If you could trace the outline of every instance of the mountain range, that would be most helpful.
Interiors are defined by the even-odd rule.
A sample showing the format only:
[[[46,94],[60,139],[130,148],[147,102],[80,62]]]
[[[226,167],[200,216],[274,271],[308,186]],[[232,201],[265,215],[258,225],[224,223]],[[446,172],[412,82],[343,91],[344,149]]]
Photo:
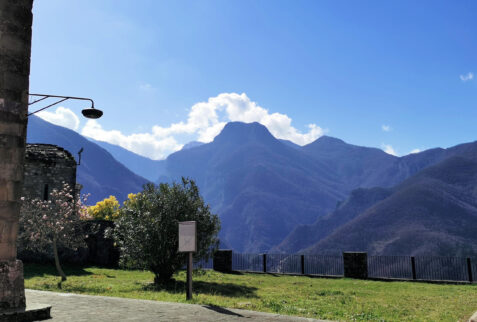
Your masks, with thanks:
[[[116,167],[109,175],[118,177],[113,172],[128,170],[123,177],[130,185],[111,184],[100,174],[86,174],[94,169],[91,164],[79,171],[78,180],[88,192],[100,193],[87,190],[102,187],[103,194],[117,194],[124,198],[128,193],[140,190],[139,186],[148,180],[155,182],[170,182],[184,176],[192,178],[196,181],[205,200],[220,217],[222,224],[220,235],[222,245],[241,252],[281,252],[336,253],[346,250],[365,250],[375,254],[407,254],[414,253],[432,255],[477,253],[476,242],[465,227],[474,227],[477,220],[473,190],[474,176],[456,175],[464,171],[472,171],[472,162],[477,161],[474,151],[476,143],[463,144],[449,149],[438,148],[402,157],[392,156],[379,149],[352,145],[335,138],[324,136],[305,146],[299,146],[289,141],[276,139],[266,128],[258,123],[231,122],[227,124],[219,135],[210,144],[192,143],[163,160],[153,161],[108,143],[87,141],[104,152],[93,153],[87,162],[104,163],[103,158],[113,158]],[[71,130],[67,136],[73,140],[87,140]],[[53,130],[53,137],[45,133],[41,138],[47,140],[58,140]],[[64,141],[75,151],[83,145]],[[29,137],[37,139],[38,132],[31,132],[29,123]],[[97,179],[94,184],[81,182],[92,177]],[[45,142],[35,141],[39,143],[54,143],[70,149],[59,141]],[[134,175],[127,167],[141,176]]]
[[[98,141],[91,138],[87,139],[99,146],[108,152],[118,161],[124,165],[130,170],[136,174],[152,182],[156,181],[158,177],[164,174],[165,168],[165,160],[153,160],[142,156],[132,152],[117,145],[115,145],[102,141]]]
[[[306,253],[341,253],[342,249],[366,251],[374,255],[427,255],[431,254],[445,256],[450,254],[463,257],[477,254],[477,184],[477,143],[460,145],[445,152],[451,156],[432,166],[428,167],[391,189],[376,188],[363,190],[351,196],[345,204],[327,217],[334,225],[324,224],[321,218],[314,223],[313,227],[327,227],[327,231],[313,235],[314,243],[306,242],[300,245],[312,245],[300,250]],[[290,245],[303,238],[304,234],[297,231],[283,245]],[[336,221],[342,221],[337,226]]]
[[[77,182],[83,185],[82,193],[90,193],[89,203],[93,204],[113,194],[121,202],[126,199],[128,193],[141,191],[143,185],[149,181],[134,173],[121,163],[116,160],[109,152],[72,130],[59,126],[54,125],[34,115],[28,118],[27,139],[27,143],[43,143],[54,144],[62,147],[71,152],[78,160],[77,153],[82,147],[81,164],[77,166]]]

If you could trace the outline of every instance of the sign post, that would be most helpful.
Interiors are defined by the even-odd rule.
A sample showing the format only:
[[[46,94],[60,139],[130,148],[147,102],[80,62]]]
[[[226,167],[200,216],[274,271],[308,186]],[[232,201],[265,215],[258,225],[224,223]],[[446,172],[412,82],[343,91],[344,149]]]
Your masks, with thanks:
[[[191,301],[192,297],[192,280],[193,258],[193,252],[197,252],[196,231],[196,221],[189,221],[185,222],[179,222],[179,252],[186,252],[188,257],[187,260],[187,282],[186,299]]]

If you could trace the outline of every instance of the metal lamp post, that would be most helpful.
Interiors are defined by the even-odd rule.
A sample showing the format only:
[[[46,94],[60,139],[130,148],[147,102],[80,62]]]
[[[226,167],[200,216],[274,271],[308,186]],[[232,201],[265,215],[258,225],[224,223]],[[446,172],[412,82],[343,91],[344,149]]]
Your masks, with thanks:
[[[49,98],[59,98],[59,100],[26,115],[28,116],[44,110],[67,100],[82,100],[91,102],[91,107],[82,110],[83,116],[90,119],[96,119],[100,118],[104,113],[100,110],[95,108],[93,99],[87,98],[69,96],[65,96],[45,94],[29,94],[29,96],[35,98],[33,101],[28,103],[29,106],[33,105],[42,101]]]

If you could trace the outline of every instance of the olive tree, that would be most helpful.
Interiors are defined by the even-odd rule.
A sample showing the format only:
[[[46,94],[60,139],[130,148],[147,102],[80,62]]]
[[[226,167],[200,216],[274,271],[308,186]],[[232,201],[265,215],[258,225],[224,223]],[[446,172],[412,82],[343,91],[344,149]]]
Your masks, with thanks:
[[[154,284],[160,284],[170,281],[173,275],[185,263],[186,255],[178,252],[178,223],[182,221],[197,221],[197,251],[193,260],[208,259],[219,245],[218,234],[220,227],[218,216],[211,213],[208,205],[204,203],[197,186],[193,180],[182,178],[180,183],[154,185],[150,184],[145,185],[143,191],[132,196],[124,202],[120,215],[115,222],[115,227],[107,234],[112,236],[120,250],[120,263],[124,265],[144,268],[154,272]]]

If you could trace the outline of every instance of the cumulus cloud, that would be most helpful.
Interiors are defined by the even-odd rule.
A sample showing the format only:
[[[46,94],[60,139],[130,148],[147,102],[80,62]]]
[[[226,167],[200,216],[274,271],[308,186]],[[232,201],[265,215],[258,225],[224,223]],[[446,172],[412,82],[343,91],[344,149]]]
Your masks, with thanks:
[[[73,130],[77,130],[79,126],[80,121],[76,114],[71,110],[67,108],[60,106],[53,112],[47,111],[43,111],[36,113],[37,116],[47,121],[56,125],[62,126]]]
[[[180,144],[171,136],[159,138],[150,133],[137,133],[129,135],[126,135],[117,130],[104,130],[97,120],[88,120],[86,124],[82,129],[81,134],[99,141],[102,141],[117,145],[143,156],[153,159],[162,159],[171,153],[179,150],[184,146]]]
[[[291,125],[292,119],[285,114],[277,113],[271,113],[266,109],[254,102],[244,93],[240,94],[234,93],[222,93],[215,97],[209,98],[207,102],[200,102],[192,106],[186,122],[181,122],[172,124],[168,127],[153,126],[153,133],[158,137],[184,133],[187,134],[197,133],[199,142],[210,142],[222,129],[225,125],[227,121],[238,121],[247,123],[254,122],[258,122],[266,126],[271,133],[276,137],[282,139],[286,139],[300,145],[308,144],[324,134],[324,130],[315,124],[308,124],[308,132],[302,133],[297,129]]]
[[[384,151],[385,152],[392,155],[397,156],[398,156],[397,151],[390,145],[386,144],[382,144],[382,148]]]
[[[384,123],[381,127],[382,131],[387,132],[389,132],[393,129],[388,125],[384,125]]]
[[[411,150],[409,154],[413,154],[421,152],[421,149],[415,148],[417,149],[413,149],[412,152]]]
[[[141,155],[154,159],[163,159],[169,154],[182,148],[182,144],[177,143],[176,137],[186,135],[194,137],[198,141],[206,143],[212,141],[221,131],[227,122],[231,121],[252,122],[258,122],[264,125],[276,138],[289,140],[299,145],[308,144],[324,134],[324,130],[315,124],[307,125],[306,131],[302,132],[291,125],[292,120],[289,116],[279,113],[272,113],[251,100],[245,93],[240,94],[234,93],[223,93],[214,97],[210,97],[207,101],[194,104],[190,109],[186,121],[171,124],[166,127],[157,125],[153,126],[150,132],[126,135],[117,130],[105,130],[97,120],[89,120],[81,131],[83,135],[102,141],[117,145]]]
[[[468,74],[461,75],[459,76],[461,80],[461,81],[465,82],[473,80],[474,76],[475,75],[471,72],[466,73]]]

